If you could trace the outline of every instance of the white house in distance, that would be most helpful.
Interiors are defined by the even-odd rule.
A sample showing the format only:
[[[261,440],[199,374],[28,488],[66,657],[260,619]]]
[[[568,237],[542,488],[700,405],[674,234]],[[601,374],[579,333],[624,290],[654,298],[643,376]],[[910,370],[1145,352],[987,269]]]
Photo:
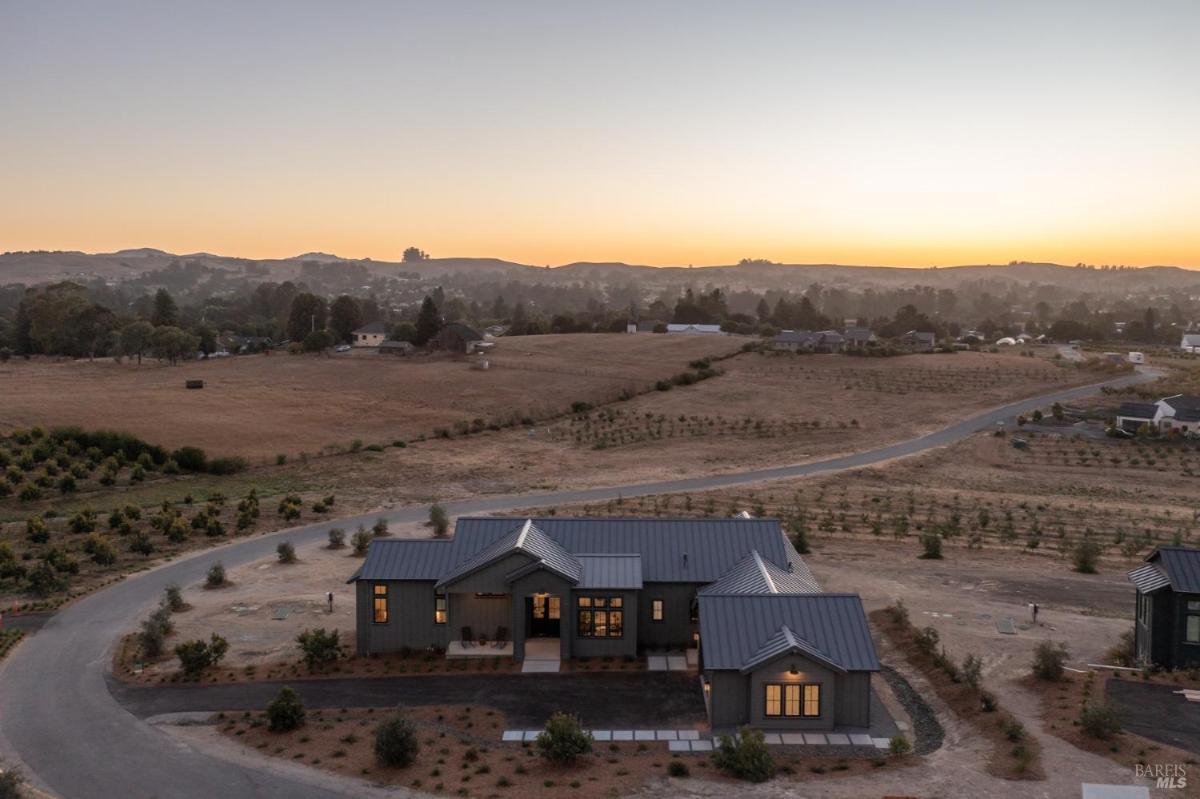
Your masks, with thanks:
[[[1164,433],[1174,430],[1182,434],[1200,435],[1200,397],[1180,394],[1161,399],[1154,403],[1127,402],[1121,405],[1116,416],[1116,426],[1128,432],[1136,432],[1143,424],[1147,424]]]
[[[680,333],[689,334],[704,334],[727,335],[721,329],[720,325],[714,324],[678,324],[672,323],[667,325],[667,333],[672,334]]]
[[[1182,335],[1180,348],[1183,352],[1196,354],[1200,354],[1200,333],[1186,333]]]
[[[352,343],[354,347],[378,347],[385,341],[387,332],[386,324],[382,321],[378,320],[369,323],[352,332]]]

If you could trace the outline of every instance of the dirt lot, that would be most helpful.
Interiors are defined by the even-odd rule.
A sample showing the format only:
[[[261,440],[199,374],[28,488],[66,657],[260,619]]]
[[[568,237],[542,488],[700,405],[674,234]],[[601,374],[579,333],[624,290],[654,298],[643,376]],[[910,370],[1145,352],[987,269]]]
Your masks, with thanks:
[[[167,447],[200,446],[211,453],[273,460],[276,454],[316,453],[328,446],[348,447],[355,438],[367,444],[432,434],[434,429],[480,418],[487,422],[560,414],[577,401],[596,403],[614,401],[623,389],[636,392],[686,369],[689,360],[736,351],[744,341],[736,337],[580,335],[505,338],[487,358],[492,368],[485,371],[470,369],[466,358],[417,356],[395,359],[369,351],[331,356],[272,354],[187,363],[182,366],[81,361],[15,360],[0,366],[0,380],[5,386],[4,416],[0,431],[37,425],[120,429]],[[185,390],[186,379],[204,379],[204,390]]]

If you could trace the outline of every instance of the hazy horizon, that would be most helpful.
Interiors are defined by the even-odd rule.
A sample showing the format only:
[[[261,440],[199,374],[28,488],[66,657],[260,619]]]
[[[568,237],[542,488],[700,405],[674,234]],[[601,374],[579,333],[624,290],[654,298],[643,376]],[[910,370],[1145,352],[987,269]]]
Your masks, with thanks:
[[[0,153],[0,250],[75,250],[97,253],[144,246],[266,260],[315,251],[394,262],[410,244],[439,257],[488,257],[538,265],[588,261],[670,266],[732,264],[744,256],[793,263],[916,267],[1037,262],[1200,266],[1200,106],[1193,91],[1200,58],[1190,39],[1200,21],[1200,6],[1194,4],[886,2],[564,6],[552,3],[423,5],[365,2],[342,8],[314,2],[86,3],[6,3],[0,10],[0,99],[5,109],[5,144]]]

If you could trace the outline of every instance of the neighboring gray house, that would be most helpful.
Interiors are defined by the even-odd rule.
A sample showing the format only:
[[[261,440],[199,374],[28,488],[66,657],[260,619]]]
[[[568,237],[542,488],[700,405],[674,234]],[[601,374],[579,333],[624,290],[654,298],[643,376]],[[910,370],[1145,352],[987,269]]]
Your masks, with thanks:
[[[1136,587],[1135,626],[1135,653],[1139,661],[1168,669],[1180,669],[1200,666],[1200,549],[1164,546],[1158,548],[1146,558],[1148,564],[1129,573],[1129,578]]]
[[[933,332],[919,331],[914,331],[906,332],[902,338],[902,342],[916,352],[932,352],[936,344],[936,336]],[[971,334],[966,334],[963,338],[967,337]]]
[[[1154,426],[1156,416],[1159,410],[1156,403],[1125,402],[1120,405],[1116,414],[1116,427],[1126,432],[1136,433],[1143,424]]]
[[[362,566],[350,581],[356,583],[357,650],[361,655],[410,649],[446,649],[455,654],[495,654],[525,659],[527,649],[560,657],[633,656],[647,650],[694,650],[713,727],[750,723],[764,727],[811,729],[869,725],[870,672],[879,670],[861,602],[856,595],[823,593],[775,519],[542,518],[466,517],[458,519],[454,537],[446,540],[374,539]]]
[[[1189,353],[1200,354],[1200,333],[1186,333],[1182,335],[1180,347],[1183,352]]]
[[[849,327],[844,331],[845,349],[861,350],[865,349],[876,342],[877,338],[871,329],[866,327]]]
[[[804,352],[821,352],[828,353],[841,351],[846,343],[845,337],[836,331],[829,330],[816,332],[784,330],[774,336],[769,343],[770,348],[777,351]]]
[[[1147,424],[1156,431],[1163,433],[1173,431],[1194,437],[1200,434],[1200,396],[1178,394],[1163,398],[1154,403],[1125,402],[1119,408],[1116,415],[1116,426],[1128,432],[1136,432],[1143,424]]]
[[[390,340],[385,340],[378,345],[378,352],[381,354],[386,354],[402,356],[412,355],[415,351],[414,344],[406,341]]]

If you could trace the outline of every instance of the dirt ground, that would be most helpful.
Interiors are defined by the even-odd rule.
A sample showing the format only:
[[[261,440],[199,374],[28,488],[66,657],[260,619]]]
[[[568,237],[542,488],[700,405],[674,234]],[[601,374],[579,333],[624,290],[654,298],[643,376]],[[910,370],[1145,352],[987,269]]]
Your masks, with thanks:
[[[153,362],[115,364],[110,360],[90,361],[13,360],[0,366],[0,381],[6,388],[0,433],[21,427],[74,425],[124,430],[166,447],[201,446],[211,454],[273,461],[277,454],[316,453],[331,445],[346,449],[357,438],[367,444],[411,438],[479,418],[486,422],[561,414],[577,401],[596,403],[613,401],[623,389],[636,392],[685,370],[690,360],[737,351],[744,340],[736,337],[587,335],[583,334],[504,338],[486,358],[492,367],[485,371],[470,368],[468,359],[448,356],[395,358],[364,351],[327,356],[278,353],[193,362],[174,367]],[[187,379],[204,379],[203,390],[184,389]]]

